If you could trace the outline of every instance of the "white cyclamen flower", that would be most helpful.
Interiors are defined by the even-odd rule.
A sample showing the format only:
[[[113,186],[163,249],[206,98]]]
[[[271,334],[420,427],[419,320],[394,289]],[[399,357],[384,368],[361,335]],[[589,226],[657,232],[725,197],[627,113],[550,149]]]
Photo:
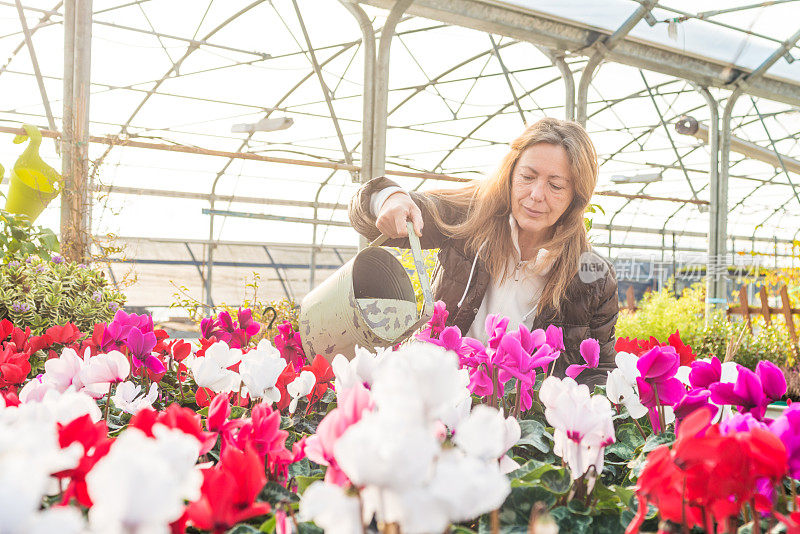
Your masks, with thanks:
[[[287,385],[287,393],[290,395],[291,399],[289,407],[289,412],[294,413],[300,398],[311,393],[316,383],[316,377],[311,371],[302,371],[299,376]]]
[[[614,412],[607,397],[598,395],[591,396],[586,385],[579,385],[571,378],[560,379],[550,376],[541,385],[539,396],[545,407],[545,415],[548,421],[554,428],[554,452],[565,460],[570,468],[573,480],[579,478],[593,465],[597,474],[602,473],[604,448],[615,441],[615,437],[612,419]]]
[[[300,521],[312,521],[328,534],[362,534],[363,530],[358,497],[347,494],[344,488],[321,481],[317,481],[310,485],[303,494],[299,506]]]
[[[617,367],[612,371],[608,375],[606,386],[606,395],[613,404],[621,404],[625,406],[631,416],[635,419],[640,418],[647,414],[647,408],[641,404],[636,385],[636,379],[640,374],[636,366],[636,362],[638,357],[629,353],[621,352],[616,355],[615,360]]]
[[[242,357],[242,351],[238,349],[232,349],[224,342],[217,342],[207,348],[204,357],[195,358],[190,364],[195,383],[202,388],[208,388],[217,393],[230,393],[238,390],[241,384],[241,378],[239,374],[227,368],[241,361]]]
[[[202,475],[195,465],[200,451],[199,442],[193,437],[171,429],[158,430],[154,427],[155,439],[148,437],[136,428],[126,430],[113,444],[108,454],[99,461],[86,477],[88,492],[94,504],[89,513],[89,522],[93,531],[108,533],[168,531],[168,524],[179,518],[183,512],[185,500],[193,500],[199,497]]]
[[[429,343],[411,343],[390,354],[377,370],[372,388],[373,396],[378,407],[383,410],[406,414],[416,420],[421,418],[432,424],[447,414],[469,396],[467,375],[458,371],[458,358],[455,353]]]
[[[281,356],[279,351],[267,340],[261,340],[256,349],[243,354],[239,370],[241,378],[251,397],[265,400],[271,403],[280,401],[281,392],[275,386],[278,378],[288,364]]]
[[[414,486],[421,485],[430,473],[431,465],[440,448],[438,441],[427,425],[423,425],[421,421],[414,424],[406,419],[378,413],[364,413],[361,420],[347,429],[334,446],[334,456],[339,466],[353,483],[359,486],[370,485],[402,491]]]
[[[147,394],[139,395],[142,387],[131,382],[122,382],[117,386],[115,394],[111,398],[115,406],[126,413],[135,414],[145,408],[151,407],[158,395],[158,388],[156,382],[152,383]]]

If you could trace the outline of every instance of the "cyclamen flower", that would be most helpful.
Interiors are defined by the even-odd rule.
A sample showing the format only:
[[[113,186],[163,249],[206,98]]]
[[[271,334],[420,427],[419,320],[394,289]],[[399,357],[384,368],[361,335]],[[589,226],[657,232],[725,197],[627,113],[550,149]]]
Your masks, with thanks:
[[[765,479],[772,487],[786,475],[786,450],[780,440],[770,432],[756,427],[746,431],[721,435],[719,425],[711,425],[712,413],[708,408],[695,411],[683,421],[672,449],[665,445],[659,446],[647,456],[646,463],[637,483],[638,512],[627,531],[631,533],[638,532],[648,510],[648,503],[656,504],[662,519],[701,527],[713,520],[725,526],[731,517],[737,517],[745,503],[754,503],[756,510],[765,511],[772,507],[758,491]]]
[[[316,383],[316,377],[311,371],[302,371],[298,377],[288,384],[287,389],[288,394],[291,396],[291,401],[289,407],[289,412],[294,413],[298,404],[299,398],[307,395],[311,393]]]
[[[582,341],[579,348],[579,351],[581,355],[586,362],[586,365],[571,364],[566,370],[566,375],[571,378],[575,379],[585,370],[591,368],[597,368],[599,361],[600,346],[597,340],[590,338]]]
[[[263,464],[256,453],[249,447],[244,451],[229,447],[222,453],[220,461],[213,467],[203,470],[203,479],[200,498],[187,507],[188,520],[199,529],[213,530],[214,534],[221,534],[236,524],[252,517],[266,514],[271,510],[268,503],[254,502],[266,482]]]
[[[757,419],[763,419],[765,414],[767,405],[781,398],[786,392],[786,382],[782,372],[777,366],[767,361],[760,361],[757,365],[755,373],[741,366],[735,384],[725,383],[720,382],[709,386],[712,401],[718,404],[729,404],[737,406],[741,412],[749,412]]]
[[[800,478],[800,404],[793,404],[784,411],[782,415],[773,421],[769,426],[769,430],[779,438],[783,443],[786,449],[789,474],[794,480]],[[750,414],[744,414],[751,419],[747,420],[747,424],[754,426],[756,425],[755,421]]]
[[[106,384],[121,382],[128,378],[130,371],[130,364],[127,358],[121,353],[117,351],[113,351],[107,354],[99,354],[88,359],[80,371],[80,378],[82,383],[86,386],[97,384]]]
[[[673,406],[685,395],[686,390],[682,383],[675,376],[679,366],[679,356],[672,346],[657,346],[640,356],[637,362],[637,368],[641,374],[636,380],[639,392],[641,403],[649,409],[650,420],[653,428],[657,432],[661,430],[661,423],[658,416],[658,406]]]
[[[639,419],[649,412],[641,402],[636,387],[636,380],[640,375],[636,365],[638,357],[632,354],[623,352],[619,352],[615,358],[616,368],[609,373],[606,385],[606,395],[613,404],[620,405],[624,405],[631,417],[635,419]]]
[[[435,302],[434,306],[433,313],[425,328],[422,329],[416,337],[421,340],[426,341],[433,339],[438,339],[445,328],[447,319],[449,315],[444,302],[440,300]]]
[[[468,417],[459,423],[454,432],[454,440],[457,446],[469,455],[482,460],[499,460],[501,470],[504,474],[510,472],[520,466],[512,459],[506,455],[507,451],[518,442],[521,436],[521,429],[517,420],[513,417],[504,418],[498,410],[484,405],[477,405],[472,410]]]
[[[132,327],[129,332],[126,340],[126,344],[131,354],[134,367],[137,369],[143,365],[155,373],[164,373],[166,370],[163,364],[152,352],[157,343],[157,339],[154,332],[143,332],[137,327]]]
[[[154,430],[154,438],[150,438],[136,428],[129,428],[116,439],[108,454],[100,460],[86,477],[88,488],[93,504],[89,512],[89,520],[93,530],[99,532],[146,531],[164,529],[183,514],[185,500],[194,500],[199,497],[202,477],[195,464],[199,455],[200,445],[195,439],[179,431],[157,426]]]
[[[280,352],[272,346],[270,342],[264,339],[259,342],[257,349],[243,354],[239,370],[241,378],[250,396],[255,399],[264,399],[271,403],[280,401],[281,394],[276,385],[278,378],[286,367],[288,363],[281,358]]]
[[[318,481],[311,484],[303,494],[300,503],[300,520],[305,521],[312,521],[326,532],[330,534],[362,534],[363,530],[361,518],[361,506],[358,499],[355,495],[351,495],[343,488],[327,482]]]
[[[142,387],[131,382],[123,382],[118,385],[115,394],[110,398],[117,408],[127,413],[135,414],[143,409],[152,407],[158,395],[158,388],[156,383],[152,383],[147,393],[140,395]]]
[[[275,346],[280,352],[282,356],[287,362],[291,364],[296,372],[304,366],[307,361],[306,355],[302,348],[302,344],[299,333],[295,332],[290,321],[285,321],[277,327],[279,334],[274,337],[273,341]]]
[[[308,458],[315,463],[327,466],[325,481],[332,484],[343,486],[349,483],[349,479],[339,467],[334,454],[334,448],[339,439],[349,427],[361,420],[363,413],[373,410],[373,403],[369,392],[362,385],[358,384],[350,388],[338,392],[337,407],[327,414],[318,425],[317,433],[307,439],[305,451]]]
[[[579,385],[572,379],[567,377],[562,380],[551,376],[544,380],[539,393],[541,402],[545,407],[545,415],[548,421],[554,428],[554,452],[565,460],[570,468],[573,480],[579,478],[593,466],[597,475],[603,471],[604,447],[616,441],[612,419],[614,412],[607,398],[599,395],[591,396],[587,385]]]
[[[242,358],[242,350],[230,348],[225,342],[217,342],[207,348],[204,356],[194,359],[189,365],[197,385],[201,388],[208,388],[215,392],[233,392],[239,389],[241,382],[241,378],[239,374],[229,368],[241,362]]]
[[[392,352],[391,348],[377,348],[375,354],[363,348],[355,346],[355,356],[350,360],[345,356],[341,354],[337,354],[332,361],[331,365],[335,378],[334,384],[336,391],[340,391],[353,387],[358,384],[360,384],[369,389],[374,379],[375,371],[381,363]]]

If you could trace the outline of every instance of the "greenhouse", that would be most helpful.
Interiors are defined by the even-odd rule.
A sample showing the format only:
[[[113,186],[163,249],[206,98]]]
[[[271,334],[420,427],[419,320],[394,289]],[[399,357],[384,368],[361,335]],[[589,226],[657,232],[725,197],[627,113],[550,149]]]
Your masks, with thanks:
[[[459,532],[800,532],[800,418],[791,401],[800,399],[800,6],[798,0],[539,0],[0,0],[0,192],[4,197],[0,270],[0,437],[0,492],[0,532]]]

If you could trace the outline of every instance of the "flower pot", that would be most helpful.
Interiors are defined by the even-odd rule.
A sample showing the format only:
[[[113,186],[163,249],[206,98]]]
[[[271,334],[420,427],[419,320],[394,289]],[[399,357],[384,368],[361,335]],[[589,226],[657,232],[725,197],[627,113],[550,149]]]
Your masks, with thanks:
[[[782,401],[778,401],[767,406],[765,414],[765,417],[773,419],[779,418],[788,407],[786,402]]]

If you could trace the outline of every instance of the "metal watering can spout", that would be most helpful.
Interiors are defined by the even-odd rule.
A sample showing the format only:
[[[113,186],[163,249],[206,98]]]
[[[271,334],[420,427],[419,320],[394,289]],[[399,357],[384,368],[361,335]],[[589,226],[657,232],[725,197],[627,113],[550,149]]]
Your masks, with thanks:
[[[369,349],[391,346],[405,339],[431,318],[434,306],[430,284],[425,268],[419,239],[414,232],[412,223],[408,221],[409,240],[415,267],[423,293],[423,309],[418,315],[416,299],[410,278],[402,264],[391,252],[380,246],[388,238],[381,236],[360,252],[316,288],[306,295],[301,304],[299,323],[303,348],[309,357],[320,354],[330,361],[336,354],[343,354],[349,359],[353,358],[356,345]]]

